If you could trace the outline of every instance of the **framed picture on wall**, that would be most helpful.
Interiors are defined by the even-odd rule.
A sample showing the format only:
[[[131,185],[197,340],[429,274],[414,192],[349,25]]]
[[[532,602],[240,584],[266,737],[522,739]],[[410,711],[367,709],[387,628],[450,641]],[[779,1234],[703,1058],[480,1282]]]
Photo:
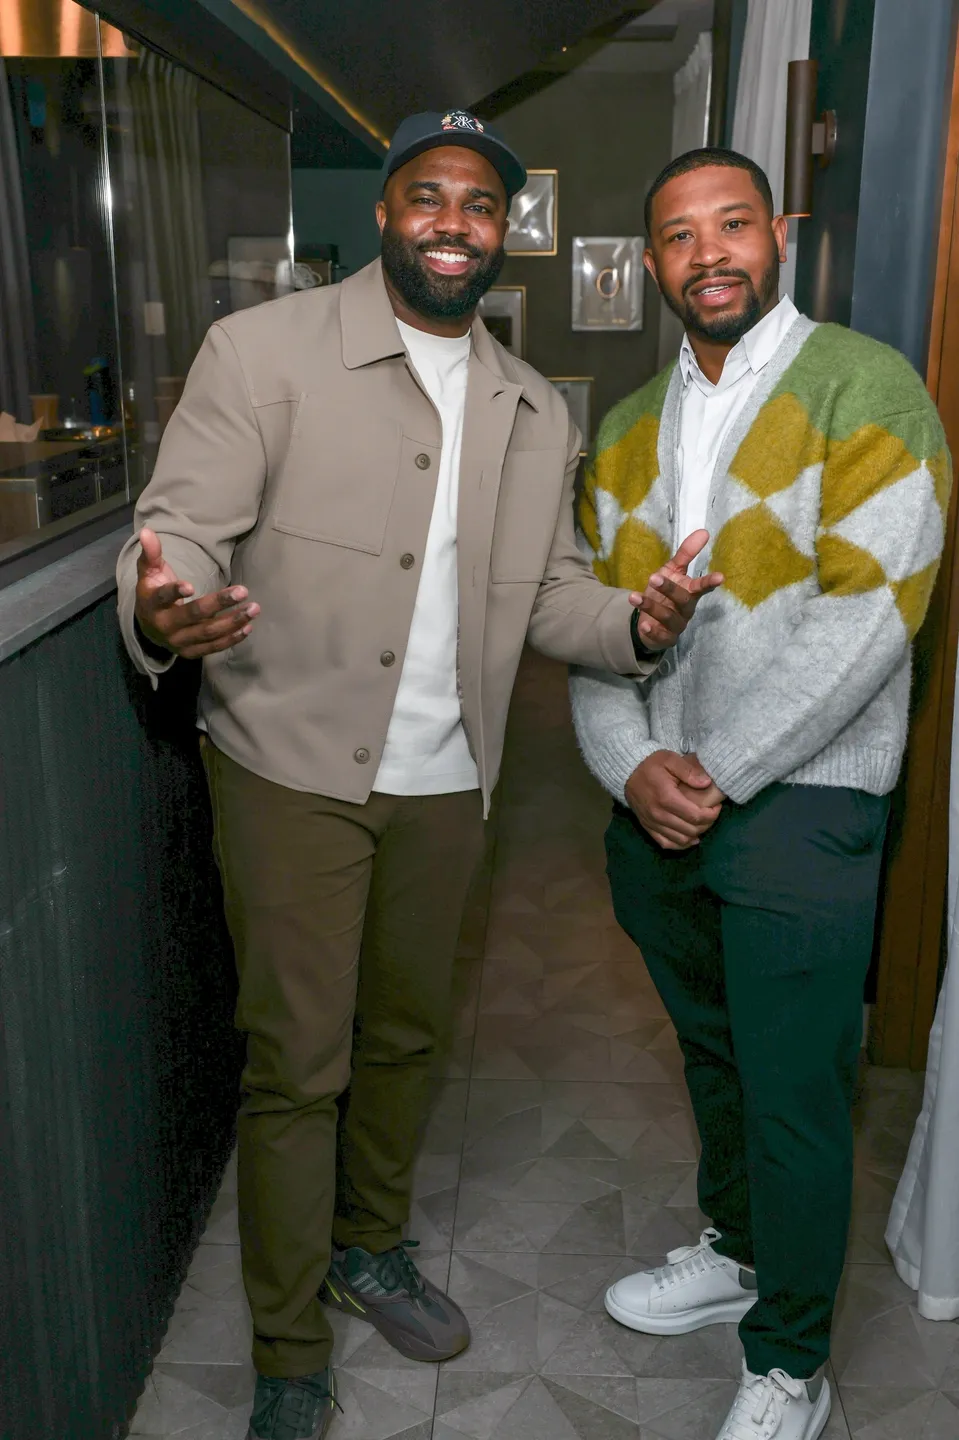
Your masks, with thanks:
[[[510,255],[532,255],[555,256],[557,252],[558,214],[558,171],[554,169],[529,170],[526,185],[514,196],[509,213],[509,227],[504,248]]]
[[[480,300],[478,310],[489,333],[512,354],[522,360],[525,350],[525,320],[526,286],[494,286]]]
[[[588,449],[592,439],[591,428],[593,377],[547,377],[565,400],[572,419],[581,432],[583,448],[582,454]]]
[[[572,244],[572,330],[577,331],[641,331],[643,327],[644,279],[645,271],[642,261],[644,237],[592,237],[576,236]]]

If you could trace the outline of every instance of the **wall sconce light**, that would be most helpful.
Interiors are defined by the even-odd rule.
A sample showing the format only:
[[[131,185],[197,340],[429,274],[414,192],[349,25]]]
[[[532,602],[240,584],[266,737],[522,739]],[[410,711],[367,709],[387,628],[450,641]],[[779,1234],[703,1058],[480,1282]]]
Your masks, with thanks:
[[[820,168],[826,168],[834,156],[837,139],[837,112],[830,110],[816,116],[816,101],[818,77],[818,61],[810,59],[790,62],[788,66],[784,189],[784,214],[788,217],[809,217],[812,207],[813,157],[818,155]]]

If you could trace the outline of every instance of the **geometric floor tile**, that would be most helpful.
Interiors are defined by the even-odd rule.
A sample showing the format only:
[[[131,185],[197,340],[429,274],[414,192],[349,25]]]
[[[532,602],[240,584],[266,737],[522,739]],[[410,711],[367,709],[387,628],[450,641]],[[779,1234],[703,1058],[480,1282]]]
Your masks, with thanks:
[[[404,1360],[364,1321],[332,1311],[340,1403],[332,1440],[713,1440],[735,1392],[742,1351],[733,1325],[668,1339],[642,1336],[612,1322],[602,1306],[607,1286],[640,1266],[659,1264],[666,1250],[695,1241],[704,1225],[696,1194],[697,1142],[674,1033],[638,953],[613,919],[604,873],[603,835],[609,806],[579,761],[569,723],[564,671],[529,657],[521,667],[487,852],[467,907],[455,975],[450,1045],[434,1067],[434,1101],[415,1175],[410,1234],[422,1244],[416,1259],[434,1282],[451,1291],[469,1317],[473,1341],[465,1353],[439,1368]],[[882,1235],[921,1099],[921,1076],[866,1069],[856,1104],[856,1179],[848,1262],[837,1309],[831,1379],[836,1403],[824,1440],[959,1440],[959,1326],[925,1322],[889,1262]],[[255,1376],[248,1360],[251,1330],[239,1264],[234,1172],[230,1167],[130,1433],[158,1440],[244,1440]]]

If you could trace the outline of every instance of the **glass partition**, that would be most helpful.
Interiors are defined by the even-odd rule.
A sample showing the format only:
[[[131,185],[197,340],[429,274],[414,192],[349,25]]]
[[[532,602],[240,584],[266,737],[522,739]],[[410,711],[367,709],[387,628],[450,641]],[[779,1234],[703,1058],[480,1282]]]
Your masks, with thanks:
[[[159,442],[206,329],[217,317],[284,292],[292,282],[289,136],[285,131],[202,79],[68,0],[0,0],[0,563],[30,545],[129,503],[151,475]]]

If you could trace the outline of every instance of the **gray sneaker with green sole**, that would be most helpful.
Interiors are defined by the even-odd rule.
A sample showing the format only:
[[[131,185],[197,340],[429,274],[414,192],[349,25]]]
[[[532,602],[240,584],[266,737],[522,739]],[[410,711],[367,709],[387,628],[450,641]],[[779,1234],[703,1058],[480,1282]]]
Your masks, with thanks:
[[[338,1405],[332,1366],[321,1372],[296,1379],[280,1379],[257,1375],[254,1401],[247,1440],[324,1440]]]
[[[461,1353],[470,1343],[469,1323],[455,1302],[423,1276],[408,1254],[416,1242],[407,1242],[376,1256],[359,1247],[334,1251],[328,1275],[319,1292],[323,1302],[372,1324],[395,1349],[412,1360],[440,1362]]]

